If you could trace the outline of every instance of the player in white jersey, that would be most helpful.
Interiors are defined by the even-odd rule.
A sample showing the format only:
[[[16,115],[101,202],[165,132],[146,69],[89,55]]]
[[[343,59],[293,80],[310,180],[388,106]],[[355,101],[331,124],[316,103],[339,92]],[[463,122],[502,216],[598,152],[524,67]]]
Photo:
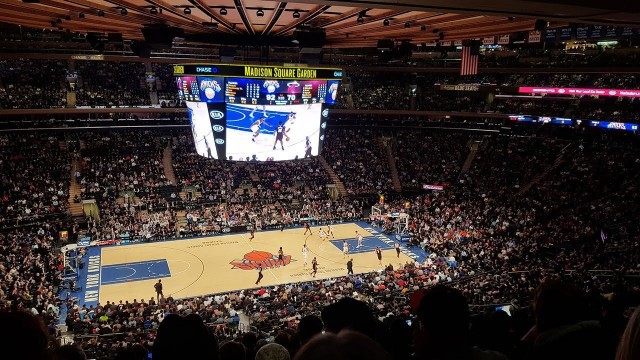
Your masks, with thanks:
[[[321,228],[320,227],[319,232],[320,237],[323,241],[326,240],[327,236],[327,234],[323,228]]]
[[[361,234],[357,231],[355,232],[356,234],[357,244],[356,248],[358,248],[362,246],[362,242],[363,238]]]
[[[347,256],[349,253],[349,245],[346,240],[343,240],[343,256]]]
[[[333,231],[333,227],[332,225],[328,225],[328,235],[332,237],[333,238],[335,238]]]
[[[304,261],[304,265],[303,265],[306,269],[308,253],[308,248],[306,244],[304,244],[302,249],[302,253]]]

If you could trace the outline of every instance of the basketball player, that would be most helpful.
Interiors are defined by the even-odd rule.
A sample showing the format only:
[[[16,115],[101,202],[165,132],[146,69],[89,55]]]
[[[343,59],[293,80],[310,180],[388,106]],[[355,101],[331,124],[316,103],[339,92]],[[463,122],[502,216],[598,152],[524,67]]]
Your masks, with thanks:
[[[382,266],[382,253],[380,248],[378,247],[380,246],[376,246],[376,247],[375,251],[378,259],[379,265]]]
[[[357,244],[356,248],[360,248],[362,246],[362,242],[363,238],[361,234],[358,233],[358,231],[354,232],[356,233]]]
[[[397,255],[398,259],[399,258],[401,251],[400,246],[398,242],[399,241],[395,241],[394,245]]]
[[[346,257],[349,253],[349,246],[346,240],[343,240],[343,257]]]
[[[255,284],[258,285],[262,279],[263,277],[262,270],[263,272],[263,270],[261,266],[259,266],[258,269],[258,276],[257,280]]]
[[[287,129],[286,128],[283,124],[281,120],[276,128],[275,135],[275,142],[274,140],[273,150],[277,149],[276,148],[277,143],[280,142],[281,147],[284,152],[283,138],[286,138],[288,142],[289,141],[289,137],[286,133]]]
[[[250,231],[250,236],[249,241],[252,241],[250,240],[254,239],[254,228],[252,227]]]
[[[332,237],[333,238],[335,238],[333,231],[333,227],[332,225],[328,225],[328,235]]]
[[[312,156],[311,151],[312,153],[312,148],[310,140],[308,136],[306,136],[305,143],[305,153],[304,158],[310,157]]]
[[[260,128],[261,130],[262,125],[269,126],[265,121],[267,119],[264,117],[262,117],[257,120],[253,122],[250,128],[253,134],[252,137],[252,141],[255,142],[255,140],[260,133]]]
[[[311,229],[311,228],[308,222],[305,222],[304,225],[305,231],[303,235],[306,235],[307,234],[307,230],[310,234],[311,235],[313,235]]]
[[[351,258],[347,263],[347,271],[348,275],[352,275],[354,274],[353,269],[353,259]]]
[[[258,106],[256,106],[251,112],[249,115],[249,117],[253,119],[254,118],[254,114],[257,109],[258,111]],[[263,107],[263,117],[266,118],[268,117],[266,113],[266,108],[264,104]]]
[[[325,241],[327,237],[327,234],[323,228],[320,228],[319,231],[319,235],[321,239],[321,240]]]
[[[278,251],[278,263],[281,263],[283,267],[284,265],[285,267],[284,258],[282,247],[280,247]]]
[[[315,256],[312,260],[312,270],[313,270],[311,274],[315,279],[316,273],[317,275],[318,264]]]
[[[302,250],[303,260],[304,258],[304,263],[303,267],[306,268],[307,262],[308,252],[308,248],[306,244],[306,242],[303,246]]]

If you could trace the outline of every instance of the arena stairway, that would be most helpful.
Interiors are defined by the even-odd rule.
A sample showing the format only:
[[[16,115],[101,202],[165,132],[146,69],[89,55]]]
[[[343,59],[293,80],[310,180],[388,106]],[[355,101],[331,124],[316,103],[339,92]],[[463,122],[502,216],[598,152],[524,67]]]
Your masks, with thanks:
[[[162,161],[164,174],[167,180],[168,179],[173,185],[177,184],[175,175],[172,164],[172,150],[171,146],[166,146],[163,152],[163,157]]]
[[[80,217],[84,217],[85,213],[84,212],[82,203],[75,203],[74,200],[76,194],[79,198],[81,194],[81,186],[77,182],[75,176],[76,171],[80,169],[80,162],[78,158],[73,158],[72,163],[70,175],[70,186],[68,194],[69,194],[68,200],[70,212],[72,217],[76,218]]]
[[[390,138],[386,139],[381,138],[380,141],[381,146],[383,147],[385,151],[387,156],[387,160],[393,185],[394,191],[398,192],[402,191],[401,181],[400,180],[395,158],[393,152]]]
[[[481,141],[476,140],[472,140],[471,144],[470,145],[470,151],[461,169],[460,175],[464,174],[469,170],[476,155],[478,151]]]
[[[343,182],[342,181],[337,175],[333,169],[327,162],[325,158],[319,154],[318,158],[320,163],[328,174],[329,174],[331,180],[336,187],[340,196],[346,196],[347,192]]]

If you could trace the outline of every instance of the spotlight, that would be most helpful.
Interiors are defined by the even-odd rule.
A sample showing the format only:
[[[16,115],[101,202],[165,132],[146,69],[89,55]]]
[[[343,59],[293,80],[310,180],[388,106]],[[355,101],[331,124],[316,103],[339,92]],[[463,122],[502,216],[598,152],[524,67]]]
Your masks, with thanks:
[[[190,15],[191,13],[191,8],[187,6],[187,7],[184,8],[184,14],[186,15]]]
[[[421,31],[426,31],[427,30],[427,26],[425,25],[421,25]]]
[[[155,15],[159,14],[158,13],[158,9],[154,6],[152,8],[151,6],[150,13],[150,14]]]
[[[123,7],[121,10],[121,14],[122,16],[126,16],[128,14],[128,10],[127,9]]]
[[[363,17],[361,16],[363,15],[359,15],[357,18],[357,22],[358,24],[362,24],[364,21]]]
[[[258,9],[260,10],[257,10],[256,15],[259,17],[263,17],[264,15],[264,11],[262,9]]]
[[[82,19],[85,18],[85,14],[83,13],[79,13],[78,18]]]
[[[390,24],[390,20],[388,19],[384,19],[383,24],[385,26],[389,26]]]
[[[292,15],[294,19],[295,17],[297,20],[301,16],[298,10],[295,10]]]
[[[223,6],[220,10],[220,15],[224,16],[227,15],[227,9],[224,7]]]
[[[406,22],[404,25],[405,28],[410,28],[411,27],[411,23],[410,22]]]
[[[97,16],[104,17],[105,14],[103,10],[99,10],[97,14],[99,15]]]

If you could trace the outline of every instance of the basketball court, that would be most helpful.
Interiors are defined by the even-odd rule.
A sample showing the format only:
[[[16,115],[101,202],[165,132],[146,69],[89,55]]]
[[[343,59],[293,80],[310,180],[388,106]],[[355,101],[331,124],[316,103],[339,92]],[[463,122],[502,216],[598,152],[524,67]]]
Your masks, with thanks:
[[[138,300],[155,298],[154,284],[162,278],[164,297],[186,298],[257,287],[258,265],[262,265],[264,277],[259,286],[267,286],[313,280],[311,262],[315,256],[319,265],[316,279],[329,278],[347,275],[346,264],[351,257],[355,274],[380,270],[391,263],[395,268],[418,257],[403,246],[399,258],[394,248],[393,240],[371,228],[364,222],[333,225],[334,237],[323,241],[319,235],[319,227],[312,227],[313,235],[304,235],[304,228],[266,231],[257,231],[252,241],[249,233],[243,233],[148,243],[88,248],[88,264],[80,274],[81,292],[78,296],[79,304],[94,305],[98,303]],[[382,249],[382,266],[380,266],[375,253],[376,245]],[[343,239],[349,243],[350,253],[347,257],[343,255]],[[364,237],[362,246],[357,249],[356,230]],[[306,266],[302,252],[305,241],[309,249]],[[278,262],[278,249],[283,248],[284,262]]]

